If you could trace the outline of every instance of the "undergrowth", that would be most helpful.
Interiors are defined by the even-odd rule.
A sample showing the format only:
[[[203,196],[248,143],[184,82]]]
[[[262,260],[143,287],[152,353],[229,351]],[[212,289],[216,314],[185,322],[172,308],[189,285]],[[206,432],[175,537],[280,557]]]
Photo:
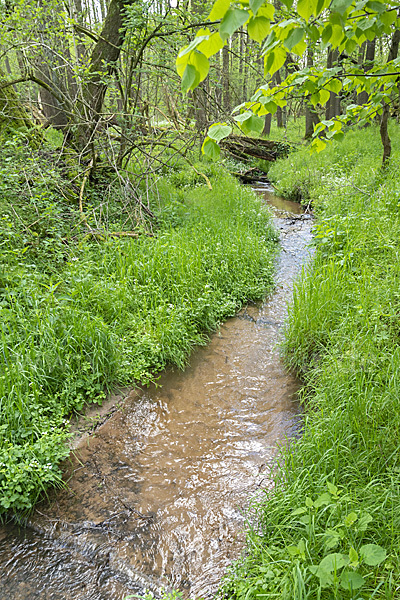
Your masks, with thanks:
[[[57,150],[30,151],[20,139],[5,142],[0,152],[0,256],[0,513],[29,510],[44,489],[61,483],[60,461],[68,454],[68,417],[88,402],[102,402],[108,390],[115,384],[149,383],[167,364],[183,368],[193,347],[206,342],[208,333],[224,319],[233,314],[244,301],[261,297],[272,286],[273,260],[276,240],[268,212],[250,190],[242,189],[224,169],[207,164],[197,165],[212,180],[213,190],[208,189],[202,176],[180,163],[150,191],[149,203],[157,218],[152,237],[111,237],[104,231],[119,231],[132,225],[121,212],[122,201],[112,181],[88,182],[84,200],[85,224],[78,208],[81,177],[71,182],[71,166],[64,159],[56,161]],[[95,237],[86,235],[87,225],[105,232]]]
[[[382,172],[379,131],[374,127],[348,133],[342,144],[335,144],[319,155],[310,155],[305,148],[273,166],[271,171],[278,187],[290,196],[313,200],[317,217],[314,229],[315,256],[297,283],[289,310],[283,353],[287,365],[304,377],[305,424],[302,438],[281,451],[274,490],[254,502],[255,518],[250,520],[247,553],[233,567],[222,588],[221,596],[244,600],[276,598],[284,600],[341,600],[394,599],[400,597],[400,452],[400,151],[397,125],[392,125],[394,151],[389,166]]]

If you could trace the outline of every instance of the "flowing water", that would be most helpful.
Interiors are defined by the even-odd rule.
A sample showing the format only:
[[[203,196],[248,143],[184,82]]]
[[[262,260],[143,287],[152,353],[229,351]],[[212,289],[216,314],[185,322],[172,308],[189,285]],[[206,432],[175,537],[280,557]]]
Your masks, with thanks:
[[[157,594],[161,587],[175,587],[194,597],[211,597],[226,567],[243,549],[244,511],[254,495],[271,486],[271,473],[278,444],[299,432],[301,421],[300,409],[295,399],[299,382],[283,368],[276,349],[293,280],[307,258],[312,223],[296,204],[276,199],[266,187],[262,191],[268,202],[277,205],[275,222],[281,233],[282,251],[278,262],[277,289],[262,305],[246,307],[220,327],[207,346],[195,351],[186,371],[164,373],[157,385],[145,390],[132,392],[92,435],[84,437],[74,451],[67,467],[68,489],[55,492],[34,512],[26,526],[8,525],[0,529],[0,600],[121,600],[133,593],[143,594],[147,588]]]

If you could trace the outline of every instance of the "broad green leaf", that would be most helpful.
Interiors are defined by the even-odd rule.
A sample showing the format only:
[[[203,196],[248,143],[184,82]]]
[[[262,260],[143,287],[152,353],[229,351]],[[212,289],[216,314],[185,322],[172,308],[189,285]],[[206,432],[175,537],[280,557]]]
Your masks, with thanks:
[[[353,0],[333,0],[332,4],[331,5],[331,11],[333,12],[337,12],[342,15],[346,12],[347,8],[352,4]]]
[[[297,4],[297,10],[298,14],[302,17],[308,22],[312,14],[316,12],[317,8],[317,0],[299,0]]]
[[[208,58],[220,51],[223,47],[225,45],[217,31],[209,36],[206,40],[202,41],[198,47],[198,50],[204,54]]]
[[[307,511],[306,510],[304,507],[302,507],[295,509],[291,514],[291,516],[295,516],[303,514]]]
[[[330,494],[335,497],[339,497],[338,496],[340,492],[337,487],[337,486],[331,483],[332,482],[327,482],[327,487]]]
[[[297,27],[293,29],[292,30],[289,35],[284,42],[283,42],[286,48],[290,51],[300,42],[304,39],[305,32],[304,28],[301,28]]]
[[[260,98],[261,107],[258,111],[258,115],[261,116],[268,114],[275,114],[277,110],[277,104],[272,100],[265,98],[265,102],[263,98]],[[302,510],[304,513],[304,509],[296,509],[298,510]],[[302,513],[298,513],[296,514],[300,514]],[[296,513],[291,513],[294,514]]]
[[[202,147],[202,151],[207,157],[213,159],[211,160],[216,160],[219,158],[220,154],[220,149],[217,143],[213,140],[207,136],[204,141]]]
[[[196,68],[200,75],[200,82],[204,80],[207,77],[209,69],[209,62],[206,56],[200,52],[196,51],[192,55],[189,62]]]
[[[319,16],[322,11],[326,9],[329,5],[331,0],[318,0],[317,3],[315,14],[315,16]]]
[[[310,497],[306,497],[306,499],[305,503],[308,508],[313,508],[314,506],[314,504],[311,498]]]
[[[321,37],[323,44],[327,44],[330,40],[332,35],[332,26],[333,25],[329,24],[323,29]]]
[[[329,493],[326,492],[322,494],[314,501],[314,505],[316,508],[320,508],[321,506],[330,504],[331,500],[331,497]]]
[[[205,36],[197,36],[191,41],[189,45],[185,47],[179,52],[178,57],[179,58],[181,58],[187,54],[188,54],[198,46],[205,40],[209,38],[206,34]]]
[[[281,46],[276,46],[273,51],[268,54],[265,58],[265,71],[271,75],[272,75],[281,68],[284,64],[286,59],[287,53],[285,49]]]
[[[350,591],[356,590],[362,587],[366,580],[357,572],[353,571],[344,571],[341,575],[340,580],[340,584],[342,588],[346,590],[352,592]]]
[[[380,20],[387,26],[389,26],[393,24],[396,19],[397,14],[395,10],[393,10],[384,13],[380,15]]]
[[[375,544],[366,544],[361,547],[359,552],[360,556],[366,564],[370,566],[374,566],[378,565],[383,562],[386,558],[386,550],[380,546]]]
[[[350,527],[356,522],[358,517],[356,513],[354,512],[350,512],[344,519],[344,524],[346,527]]]
[[[208,133],[208,137],[218,142],[230,135],[232,131],[232,129],[230,126],[219,123],[216,123],[209,128]]]
[[[234,117],[233,117],[236,122],[240,124],[242,123],[251,117],[254,114],[250,111],[246,111]]]
[[[300,551],[298,547],[296,546],[288,546],[286,549],[290,556],[298,556],[300,553]]]
[[[225,15],[220,25],[219,31],[221,38],[225,41],[229,37],[247,21],[249,17],[249,12],[238,8],[230,9]]]
[[[325,141],[323,139],[319,138],[315,138],[312,142],[311,147],[311,149],[316,151],[318,153],[325,149],[325,148],[327,145]]]
[[[350,560],[348,556],[340,553],[333,553],[324,557],[320,562],[319,567],[323,570],[327,572],[336,572],[345,566],[349,564]]]
[[[351,547],[349,551],[350,566],[357,567],[359,563],[359,559],[357,551],[352,547]]]
[[[300,56],[302,56],[305,52],[307,48],[307,44],[305,40],[302,40],[292,48],[292,52],[297,55]]]
[[[255,115],[250,111],[246,111],[234,117],[234,119],[238,124],[240,128],[246,135],[252,133],[259,133],[263,130],[264,124],[264,119]]]
[[[370,514],[366,513],[360,516],[357,526],[357,530],[361,532],[365,531],[367,528],[369,523],[373,521],[373,517]]]
[[[349,55],[351,55],[357,47],[357,43],[353,39],[349,39],[346,41],[345,48]]]
[[[264,4],[265,0],[250,0],[249,2],[250,8],[252,11],[254,15],[256,15],[260,7]]]
[[[230,0],[216,0],[210,13],[209,18],[212,21],[218,20],[223,18],[227,12],[230,6]]]
[[[189,64],[188,63],[183,74],[181,86],[182,88],[182,92],[185,93],[191,89],[193,89],[197,86],[200,81],[200,76],[196,69],[193,65]]]
[[[262,16],[266,18],[271,21],[273,17],[275,12],[275,8],[272,3],[268,2],[267,2],[260,8],[258,12],[258,16]]]
[[[344,31],[342,27],[339,25],[333,25],[332,28],[332,33],[330,38],[330,42],[333,48],[336,48],[340,44],[343,39],[344,35]]]
[[[316,566],[312,565],[308,567],[308,568],[311,573],[316,576],[320,579],[320,583],[322,587],[327,587],[332,585],[334,580],[333,579],[332,573],[329,572],[322,569],[320,565]]]
[[[263,41],[268,34],[270,30],[270,21],[264,17],[257,16],[251,18],[247,25],[247,30],[250,38],[260,43]]]
[[[382,3],[375,0],[369,0],[366,5],[367,8],[375,12],[379,13],[383,13],[386,11],[387,7],[386,3]]]

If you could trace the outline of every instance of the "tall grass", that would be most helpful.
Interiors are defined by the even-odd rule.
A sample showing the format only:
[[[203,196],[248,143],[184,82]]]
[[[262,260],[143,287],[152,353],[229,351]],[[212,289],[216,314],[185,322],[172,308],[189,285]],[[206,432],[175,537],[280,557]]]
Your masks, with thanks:
[[[316,256],[297,283],[289,310],[283,353],[288,366],[298,371],[304,378],[305,424],[303,438],[281,453],[274,491],[254,505],[258,517],[250,524],[248,554],[235,565],[222,590],[231,598],[342,599],[400,598],[400,451],[400,226],[399,171],[400,148],[396,143],[391,165],[383,172],[380,167],[381,151],[378,130],[372,128],[348,133],[343,143],[332,146],[325,153],[310,156],[305,149],[274,165],[272,172],[278,187],[295,196],[300,189],[304,198],[313,200],[317,216],[315,227]],[[393,140],[398,138],[398,125],[392,125]]]
[[[206,342],[208,333],[222,320],[233,314],[245,300],[259,298],[272,286],[273,262],[276,241],[269,214],[252,192],[243,189],[223,170],[203,165],[212,179],[213,191],[193,179],[192,171],[177,171],[161,182],[153,201],[161,226],[152,237],[93,240],[69,237],[67,247],[64,238],[67,228],[55,208],[47,219],[49,228],[35,237],[12,221],[6,193],[0,200],[3,215],[0,251],[3,259],[0,281],[1,346],[0,354],[0,512],[28,510],[48,485],[60,483],[59,463],[67,454],[68,416],[87,402],[101,402],[114,383],[147,383],[168,364],[183,368],[193,347]],[[15,198],[19,210],[28,211],[32,197],[22,200]],[[10,181],[9,161],[2,170]],[[53,226],[65,229],[53,235]],[[39,246],[48,242],[47,251]],[[52,249],[58,264],[52,261]]]

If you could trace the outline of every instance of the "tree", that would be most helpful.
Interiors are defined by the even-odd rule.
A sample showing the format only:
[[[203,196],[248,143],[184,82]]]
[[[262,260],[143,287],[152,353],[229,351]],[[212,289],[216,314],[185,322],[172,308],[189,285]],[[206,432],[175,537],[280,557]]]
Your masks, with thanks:
[[[194,89],[207,74],[209,57],[214,53],[213,47],[216,43],[216,34],[223,45],[241,27],[246,26],[249,36],[260,44],[266,72],[272,78],[284,65],[289,53],[302,57],[308,45],[313,44],[322,52],[327,48],[330,57],[326,67],[305,64],[296,71],[290,72],[281,82],[272,80],[258,89],[248,102],[236,109],[233,119],[244,133],[260,133],[263,127],[259,119],[286,106],[291,98],[308,98],[313,107],[328,105],[328,117],[314,128],[312,146],[318,151],[322,150],[331,139],[341,139],[344,125],[363,125],[381,114],[381,129],[385,147],[383,161],[387,161],[389,149],[387,138],[387,119],[390,104],[398,97],[397,80],[400,74],[397,38],[400,23],[397,6],[390,0],[299,0],[295,6],[293,0],[284,0],[281,15],[274,19],[275,9],[271,4],[262,0],[241,0],[232,4],[224,0],[216,0],[210,15],[210,21],[219,20],[215,31],[205,35],[203,29],[180,54],[178,59],[181,73],[183,90]],[[384,36],[390,36],[391,44],[387,61],[376,62],[368,72],[351,55],[367,41]],[[221,131],[214,126],[209,132],[202,150],[210,156],[217,156],[219,151],[217,145],[221,138]],[[339,115],[338,96],[348,99],[356,94],[360,97],[363,92],[368,94],[367,101],[359,105],[349,103],[344,114]],[[227,128],[223,135],[229,135]]]

